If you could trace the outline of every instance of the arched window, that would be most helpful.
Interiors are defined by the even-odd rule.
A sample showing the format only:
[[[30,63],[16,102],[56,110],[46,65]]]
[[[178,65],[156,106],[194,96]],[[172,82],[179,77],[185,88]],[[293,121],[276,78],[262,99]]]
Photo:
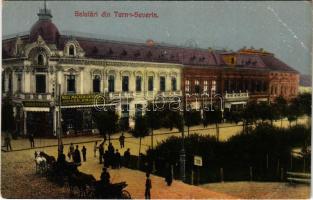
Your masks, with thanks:
[[[93,79],[93,92],[95,93],[99,93],[100,91],[100,81],[101,79],[99,75],[95,75]]]
[[[38,58],[38,65],[44,65],[44,58],[42,54],[39,54],[37,60]]]
[[[75,45],[70,45],[69,48],[69,54],[70,56],[74,56],[75,55],[74,46]]]

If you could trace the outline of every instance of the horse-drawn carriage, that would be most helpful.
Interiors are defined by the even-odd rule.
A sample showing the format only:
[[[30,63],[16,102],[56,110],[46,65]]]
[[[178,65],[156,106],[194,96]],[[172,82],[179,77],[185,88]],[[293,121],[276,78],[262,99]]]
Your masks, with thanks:
[[[57,162],[54,157],[48,155],[41,151],[36,157],[36,171],[39,166],[45,166],[44,169],[46,171],[42,174],[45,174],[48,180],[52,181],[56,183],[61,186],[69,187],[70,195],[73,197],[95,198],[116,199],[131,199],[131,195],[128,191],[124,189],[127,185],[126,182],[104,185],[101,181],[97,181],[92,175],[81,172],[78,169],[78,164],[71,162],[67,162],[64,155],[59,156]]]

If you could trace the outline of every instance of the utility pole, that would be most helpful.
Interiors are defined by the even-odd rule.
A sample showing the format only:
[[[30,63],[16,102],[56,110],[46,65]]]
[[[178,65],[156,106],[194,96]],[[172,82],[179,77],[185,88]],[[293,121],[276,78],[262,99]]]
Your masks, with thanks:
[[[182,113],[181,111],[182,117],[182,142],[180,154],[180,176],[182,181],[185,182],[186,175],[185,172],[186,155],[185,151],[184,136],[184,130],[185,122],[184,117],[185,107],[184,94],[182,97]]]
[[[57,129],[58,145],[58,152],[60,153],[64,153],[62,152],[61,151],[62,139],[61,137],[62,133],[61,114],[61,84],[57,84],[57,88],[58,100],[58,111],[57,120],[58,124]]]

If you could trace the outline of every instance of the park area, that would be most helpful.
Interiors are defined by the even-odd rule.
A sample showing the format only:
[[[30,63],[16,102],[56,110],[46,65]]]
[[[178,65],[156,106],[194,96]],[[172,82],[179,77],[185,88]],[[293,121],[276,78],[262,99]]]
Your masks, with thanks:
[[[7,198],[70,198],[68,187],[60,187],[40,175],[36,174],[34,156],[34,151],[45,151],[47,154],[57,156],[57,139],[43,139],[35,138],[35,149],[29,149],[30,145],[27,139],[20,138],[16,140],[12,140],[12,145],[13,151],[9,152],[2,151],[1,156],[1,186],[2,197]],[[288,199],[292,198],[301,199],[310,197],[310,187],[306,185],[290,185],[284,182],[257,182],[249,181],[213,183],[195,186],[175,180],[171,186],[167,186],[163,177],[152,175],[152,186],[151,197],[161,199],[165,198],[172,199],[186,198],[190,199],[217,198],[227,199],[250,198],[280,199],[284,198]],[[64,152],[67,153],[70,143],[78,144],[80,150],[84,144],[87,149],[87,162],[83,162],[79,169],[81,171],[92,175],[99,180],[103,165],[100,165],[98,157],[94,158],[93,149],[94,141],[103,141],[100,135],[84,136],[68,138],[63,138]],[[130,193],[133,199],[144,198],[145,180],[145,173],[140,171],[126,168],[118,169],[109,169],[112,183],[126,181],[128,185],[126,188]],[[125,133],[125,147],[121,150],[118,139],[119,134],[113,135],[112,140],[114,147],[118,149],[122,155],[127,148],[130,148],[132,155],[138,155],[139,143],[139,139],[132,137],[130,133]],[[238,134],[241,130],[242,126],[233,124],[220,124],[220,140],[226,140],[232,136]],[[154,141],[154,146],[172,136],[180,136],[180,133],[175,129],[171,131],[167,129],[155,130]],[[205,129],[200,126],[190,128],[190,134],[197,133],[204,135],[215,135],[215,126],[210,126]],[[142,141],[142,147],[141,152],[145,154],[151,143],[151,136],[145,136]],[[307,118],[298,119],[298,124],[307,124]],[[289,127],[289,122],[285,119],[282,126]],[[280,127],[280,120],[273,124]],[[108,140],[104,148],[107,150]]]

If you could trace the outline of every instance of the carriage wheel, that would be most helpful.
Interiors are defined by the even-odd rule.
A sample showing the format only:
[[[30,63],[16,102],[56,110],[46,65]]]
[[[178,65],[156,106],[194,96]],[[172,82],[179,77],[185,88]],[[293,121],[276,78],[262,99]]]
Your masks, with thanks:
[[[81,192],[78,186],[74,186],[72,187],[73,188],[69,187],[70,193],[70,197],[79,197],[81,193]]]
[[[131,199],[131,197],[130,193],[126,190],[122,190],[121,195],[122,199]]]

